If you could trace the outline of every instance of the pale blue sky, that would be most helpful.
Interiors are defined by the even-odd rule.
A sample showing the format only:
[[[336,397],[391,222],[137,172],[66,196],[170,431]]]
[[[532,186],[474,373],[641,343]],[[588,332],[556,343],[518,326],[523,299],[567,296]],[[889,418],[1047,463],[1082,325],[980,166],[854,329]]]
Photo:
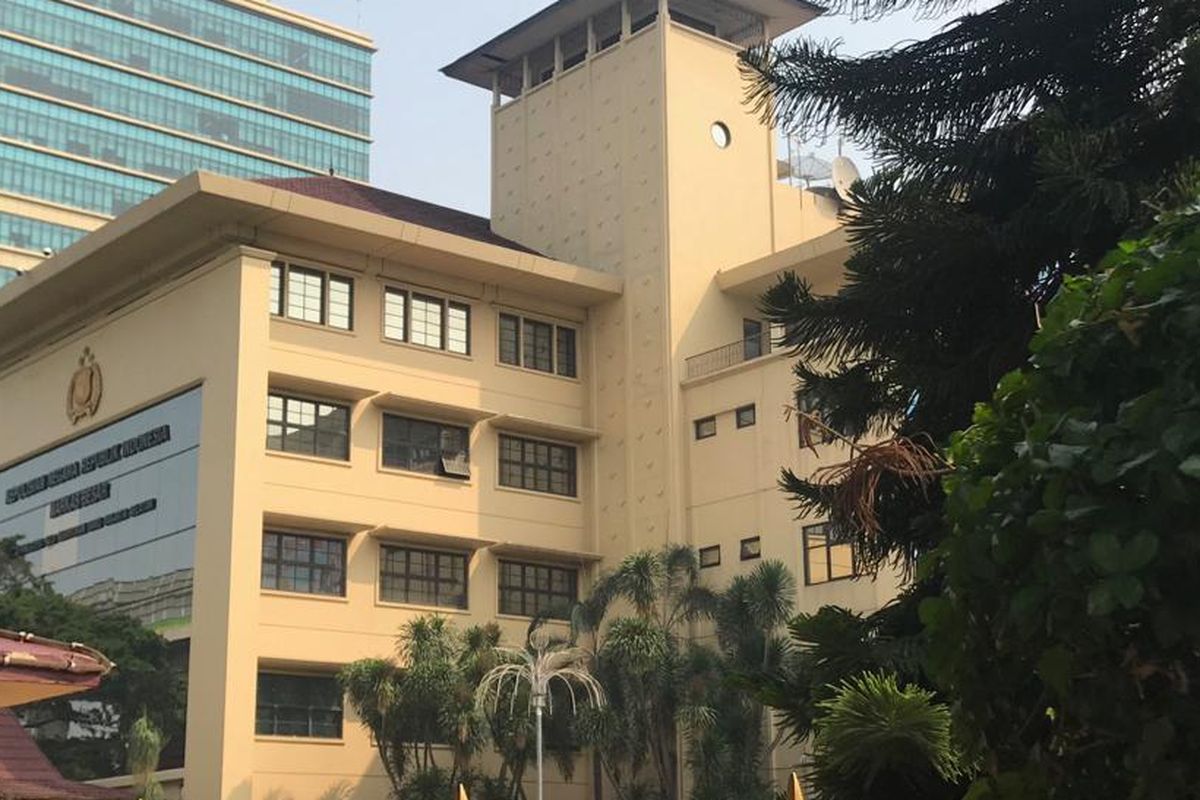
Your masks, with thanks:
[[[438,69],[548,4],[551,0],[337,0],[277,0],[280,4],[372,35],[379,50],[374,60],[372,183],[386,189],[484,215],[488,215],[490,92],[443,77]],[[924,37],[945,22],[914,19],[913,14],[898,14],[876,23],[853,22],[845,17],[823,17],[803,27],[798,33],[822,40],[842,38],[844,52],[855,54],[884,48],[900,40]],[[830,143],[823,153],[832,156],[837,148]]]

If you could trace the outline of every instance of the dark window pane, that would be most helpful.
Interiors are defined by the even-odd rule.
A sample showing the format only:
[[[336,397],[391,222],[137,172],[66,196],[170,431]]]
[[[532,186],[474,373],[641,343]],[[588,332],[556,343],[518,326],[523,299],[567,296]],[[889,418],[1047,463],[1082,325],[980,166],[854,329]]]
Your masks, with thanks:
[[[557,341],[557,374],[573,378],[577,376],[576,354],[576,333],[573,328],[557,327],[556,331]]]
[[[520,366],[520,321],[518,317],[507,314],[500,314],[499,321],[499,358],[501,363]]]
[[[385,414],[383,430],[383,463],[387,467],[431,474],[436,474],[459,478],[469,478],[469,432],[467,428]]]
[[[256,718],[255,729],[257,734],[319,738],[340,738],[342,734],[342,693],[334,676],[304,676],[259,672],[257,680]]]
[[[578,575],[577,570],[548,566],[501,561],[499,596],[501,613],[525,616],[533,616],[543,611],[553,618],[565,619],[569,618],[571,608],[577,600]]]
[[[709,438],[716,435],[717,430],[715,417],[707,417],[694,421],[695,439],[702,439]]]
[[[742,428],[752,426],[756,424],[756,406],[752,404],[737,409],[735,413],[736,421],[736,428]]]
[[[852,578],[858,575],[853,543],[840,540],[833,532],[828,522],[816,525],[806,526],[803,530],[805,581],[809,586],[843,579]]]
[[[500,484],[506,486],[566,496],[576,496],[576,449],[572,447],[506,435],[500,435]]]
[[[743,321],[743,329],[744,359],[747,360],[760,357],[764,352],[762,331],[763,329],[762,323],[756,320],[747,319]]]
[[[526,319],[523,326],[524,347],[523,352],[523,364],[527,368],[545,372],[553,372],[552,355],[552,343],[554,326],[550,324]]]
[[[714,567],[720,565],[720,547],[717,545],[699,549],[699,562],[701,568]]]
[[[322,403],[271,393],[268,398],[268,428],[267,445],[268,449],[347,460],[349,456],[349,409],[344,406]]]
[[[381,559],[380,596],[383,601],[455,608],[467,608],[467,572],[468,556],[464,554],[421,550],[415,548],[383,546]]]
[[[263,535],[262,562],[262,588],[322,595],[345,596],[345,544],[343,540],[293,534],[268,532]]]

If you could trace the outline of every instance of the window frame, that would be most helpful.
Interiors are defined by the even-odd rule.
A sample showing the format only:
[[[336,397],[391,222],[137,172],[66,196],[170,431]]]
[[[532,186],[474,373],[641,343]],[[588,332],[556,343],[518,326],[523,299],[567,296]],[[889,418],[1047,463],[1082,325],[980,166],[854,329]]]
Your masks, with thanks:
[[[721,565],[721,548],[720,543],[699,548],[697,552],[699,566],[700,570],[718,567]],[[716,560],[709,563],[705,562],[706,554],[716,553]]]
[[[802,537],[801,543],[803,552],[804,579],[806,586],[818,586],[841,581],[852,580],[862,576],[858,568],[857,557],[853,542],[834,542],[831,535],[830,523],[826,521],[803,526],[801,531]],[[832,550],[834,546],[844,546],[849,546],[851,554],[851,567],[850,574],[833,577]],[[827,579],[814,581],[812,577],[812,552],[823,550],[825,555],[825,564]],[[819,530],[824,537],[824,544],[813,546],[809,544],[809,537],[811,533]]]
[[[761,545],[761,536],[756,535],[741,539],[739,545],[739,553],[740,561],[760,560],[762,556]],[[754,552],[748,554],[748,546],[755,546]]]
[[[345,538],[334,535],[325,535],[274,528],[264,528],[262,535],[260,565],[260,591],[276,592],[309,597],[345,599],[347,595],[347,570],[348,546]],[[292,564],[305,566],[310,570],[320,567],[313,562],[311,545],[312,541],[332,542],[338,544],[341,552],[340,579],[337,593],[317,591],[306,591],[294,588],[280,588],[279,567]],[[273,562],[268,562],[266,555],[267,536],[285,536],[308,540],[310,544],[310,558],[307,564],[285,561],[282,556],[282,540],[279,545],[280,558]],[[263,568],[269,563],[275,563],[275,587],[264,586]]]
[[[571,607],[579,602],[581,568],[559,564],[535,561],[526,561],[510,558],[498,558],[497,563],[497,612],[502,615],[529,618],[542,614],[548,619],[563,621],[569,620]],[[529,609],[526,602],[528,594],[553,597],[566,597],[566,595],[549,590],[540,590],[535,585],[531,588],[527,581],[527,569],[547,569],[551,571],[548,576],[552,586],[554,571],[571,575],[573,596],[565,610],[565,616],[552,615],[545,607],[541,610],[534,609],[534,613],[526,613]],[[519,592],[521,596],[521,609],[517,611],[505,608],[505,590]],[[506,566],[521,567],[521,585],[517,586],[506,583]]]
[[[756,406],[755,402],[738,407],[735,411],[735,424],[737,429],[742,429],[755,426],[757,423]],[[749,411],[750,417],[749,422],[743,422],[742,414]]]
[[[769,354],[769,349],[764,344],[763,338],[764,326],[761,320],[749,318],[743,318],[743,333],[742,337],[743,351],[743,361],[751,361]]]
[[[500,432],[497,437],[497,485],[505,489],[531,492],[558,498],[579,499],[579,464],[580,460],[579,447],[573,444],[532,437],[506,432]],[[526,469],[531,468],[535,470],[545,469],[547,473],[547,486],[552,485],[553,474],[565,472],[550,465],[554,447],[570,453],[569,467],[566,471],[569,489],[568,493],[555,492],[551,489],[543,490],[525,485]],[[544,466],[526,461],[524,457],[528,444],[547,446],[552,449],[547,452],[547,462]],[[522,460],[519,462],[505,459],[505,440],[512,440],[521,443]],[[515,485],[505,482],[506,472],[505,465],[518,468],[522,477],[521,485]]]
[[[341,691],[334,673],[298,672],[265,668],[260,664],[256,673],[254,735],[258,737],[266,737],[292,739],[304,741],[312,740],[323,741],[343,741],[345,734],[346,712],[345,694]],[[277,733],[279,722],[277,714],[272,717],[274,731],[264,732],[259,729],[264,719],[260,716],[260,711],[266,704],[262,702],[262,688],[261,684],[263,675],[284,678],[330,681],[336,690],[337,708],[322,709],[311,705],[307,706],[309,734]],[[311,732],[313,727],[312,714],[313,710],[323,710],[329,712],[337,711],[337,734],[333,736],[315,735]],[[284,707],[279,704],[270,704],[273,709]]]
[[[717,436],[717,424],[716,415],[709,415],[693,420],[694,434],[694,440],[700,441]],[[707,423],[712,423],[712,429],[710,433],[701,433],[701,426]]]
[[[470,459],[472,426],[413,416],[399,412],[385,411],[381,414],[379,448],[379,465],[381,469],[409,474],[424,475],[464,482],[470,482],[473,478]],[[438,453],[436,465],[433,472],[407,468],[387,463],[387,418],[428,425],[438,426]],[[447,451],[443,449],[443,435],[446,428],[461,432],[463,437],[463,448],[462,453],[466,468],[464,473],[456,473],[446,469]]]
[[[357,296],[356,279],[352,276],[323,267],[280,259],[271,262],[270,273],[268,307],[272,317],[291,322],[316,326],[345,333],[354,333],[354,313]],[[307,273],[320,278],[320,309],[319,322],[291,315],[289,308],[289,295],[290,277],[293,272]],[[344,283],[347,291],[346,326],[331,323],[333,299],[332,282]]]
[[[379,543],[376,570],[377,590],[376,594],[377,600],[380,604],[434,608],[449,611],[470,611],[470,568],[474,553],[467,551],[460,551],[425,547],[400,541],[394,542],[383,541]],[[408,584],[412,579],[411,564],[413,553],[435,557],[434,577],[421,576],[417,579],[433,582],[435,589],[435,601],[431,603],[418,602],[411,599],[393,599],[385,596],[384,570],[388,560],[388,551],[404,551],[405,573],[390,573],[393,580],[402,579],[409,593]],[[436,574],[439,566],[436,559],[442,555],[462,560],[462,605],[437,603],[440,593],[436,590],[445,582]]]
[[[353,404],[341,402],[294,393],[286,390],[269,388],[266,413],[268,429],[265,445],[267,452],[312,458],[339,463],[350,463]],[[281,447],[277,449],[270,446],[271,437],[270,426],[277,421],[271,419],[270,400],[276,397],[283,401],[282,418],[278,423],[283,427],[280,436],[281,444],[287,441],[286,433],[289,401],[315,404],[318,410],[322,405],[344,410],[346,415],[345,430],[345,447],[344,456],[333,456],[320,454],[317,450],[317,440],[314,434],[314,448],[312,452],[297,450],[291,450]]]
[[[497,338],[496,360],[501,365],[526,370],[540,374],[579,381],[579,345],[581,333],[580,326],[516,312],[500,310],[497,314],[496,334]],[[526,354],[526,325],[543,325],[549,327],[550,364],[548,370],[527,364]],[[503,326],[506,318],[516,322],[515,360],[506,360],[504,352]],[[564,345],[563,334],[568,334],[571,342],[569,364],[563,362],[563,353],[568,349]]]
[[[381,327],[380,334],[383,341],[392,344],[403,344],[429,351],[440,352],[468,358],[472,356],[473,335],[471,330],[473,313],[473,307],[471,303],[445,295],[399,284],[385,283],[381,295]],[[440,321],[438,327],[439,346],[413,341],[413,297],[440,305]],[[402,338],[388,336],[388,322],[389,297],[402,297]],[[465,350],[451,349],[451,319],[453,311],[463,312],[465,319]]]

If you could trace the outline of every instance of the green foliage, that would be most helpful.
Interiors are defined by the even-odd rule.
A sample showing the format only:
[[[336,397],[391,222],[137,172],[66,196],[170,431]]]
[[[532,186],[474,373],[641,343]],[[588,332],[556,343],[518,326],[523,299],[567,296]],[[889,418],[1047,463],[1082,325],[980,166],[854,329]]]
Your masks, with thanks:
[[[133,724],[130,731],[127,756],[129,773],[134,779],[134,789],[138,800],[164,800],[164,792],[154,773],[159,769],[159,761],[164,742],[161,732],[157,729],[144,712]]]
[[[0,543],[0,576],[4,576],[4,591],[0,592],[0,628],[33,632],[56,640],[84,642],[102,652],[119,666],[95,691],[21,707],[20,712],[38,718],[68,721],[74,729],[87,732],[87,737],[61,741],[47,738],[40,745],[62,774],[77,781],[122,774],[126,765],[126,745],[135,722],[143,712],[167,742],[183,742],[186,705],[185,677],[170,650],[168,642],[130,617],[99,612],[55,594],[45,583],[33,578],[24,559],[17,556],[11,539]]]
[[[1153,216],[1146,203],[1196,155],[1200,132],[1200,5],[1193,0],[1004,0],[979,13],[963,15],[928,38],[856,58],[841,57],[835,46],[799,39],[749,51],[743,60],[752,99],[763,113],[808,136],[844,134],[882,159],[875,175],[858,184],[844,210],[853,252],[837,295],[818,296],[802,278],[788,277],[764,295],[764,313],[787,330],[786,344],[796,349],[799,402],[851,437],[873,433],[929,434],[939,446],[970,422],[973,405],[989,397],[998,379],[1022,363],[1041,308],[1067,276],[1083,274],[1129,230],[1145,227]],[[944,536],[939,497],[885,477],[880,487],[877,510],[884,529],[871,537],[831,512],[829,489],[786,471],[783,486],[806,511],[841,523],[868,568],[896,559],[910,568]],[[838,0],[834,8],[869,16],[912,5],[933,12],[964,6],[953,0]],[[1110,588],[1131,596],[1132,583]]]
[[[1200,460],[1200,201],[1164,215],[1145,238],[1122,243],[1094,272],[1065,280],[1031,346],[1029,366],[1002,379],[991,401],[976,409],[973,426],[955,438],[951,453],[957,471],[946,482],[950,536],[925,568],[945,574],[945,591],[923,603],[920,613],[930,632],[930,661],[941,683],[958,698],[961,714],[992,769],[975,785],[971,798],[1184,797],[1200,786],[1200,706],[1193,697],[1200,659]]]
[[[948,800],[962,796],[957,782],[961,774],[958,753],[951,734],[951,713],[945,705],[935,702],[933,693],[914,686],[899,686],[894,676],[868,672],[839,684],[833,696],[818,703],[822,712],[815,737],[813,772],[822,800]]]

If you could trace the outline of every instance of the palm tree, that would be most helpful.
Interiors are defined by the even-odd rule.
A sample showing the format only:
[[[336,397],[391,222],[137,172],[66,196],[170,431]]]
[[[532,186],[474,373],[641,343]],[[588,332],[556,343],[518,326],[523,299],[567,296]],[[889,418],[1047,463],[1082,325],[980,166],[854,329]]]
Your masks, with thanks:
[[[535,714],[538,782],[537,799],[544,800],[543,714],[547,709],[553,714],[552,684],[556,682],[564,688],[571,701],[572,714],[577,712],[578,702],[577,689],[595,708],[604,704],[604,690],[588,670],[589,652],[566,642],[553,641],[545,631],[535,627],[529,634],[526,648],[496,647],[497,653],[509,660],[492,668],[482,679],[476,693],[478,707],[484,709],[490,697],[494,714],[503,694],[508,693],[510,710],[514,709],[523,686],[529,689],[528,700]]]

